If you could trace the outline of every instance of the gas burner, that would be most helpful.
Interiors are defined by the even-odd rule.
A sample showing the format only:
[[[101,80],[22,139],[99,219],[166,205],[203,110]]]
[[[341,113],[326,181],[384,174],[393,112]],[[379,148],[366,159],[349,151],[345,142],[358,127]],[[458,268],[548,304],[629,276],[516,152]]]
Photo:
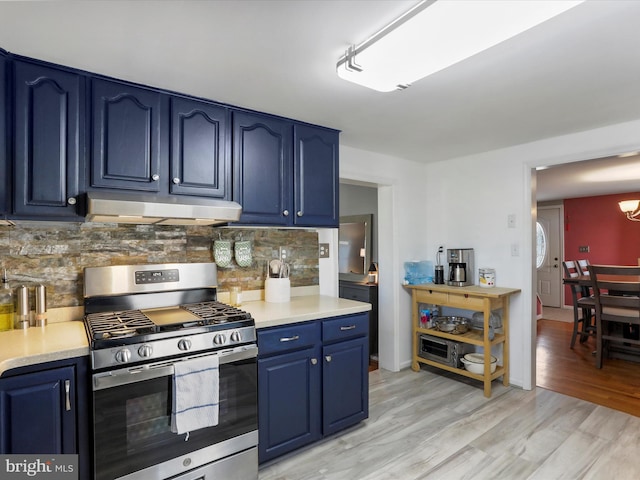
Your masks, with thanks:
[[[156,330],[156,325],[139,310],[129,310],[131,311],[95,313],[86,316],[86,321],[89,326],[93,339],[125,338],[139,334],[152,332]]]
[[[250,314],[229,305],[219,302],[202,302],[198,303],[183,305],[180,307],[200,317],[203,321],[202,324],[219,324],[241,320],[250,318]]]

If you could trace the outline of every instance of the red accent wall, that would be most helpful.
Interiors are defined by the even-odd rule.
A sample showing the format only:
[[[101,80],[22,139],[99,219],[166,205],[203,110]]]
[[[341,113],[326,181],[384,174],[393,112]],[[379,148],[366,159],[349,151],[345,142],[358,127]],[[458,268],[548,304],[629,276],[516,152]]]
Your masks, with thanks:
[[[591,264],[627,265],[637,265],[640,257],[640,222],[629,221],[618,206],[618,202],[623,200],[640,199],[640,192],[569,199],[564,199],[564,260],[588,259]],[[571,294],[567,287],[565,293],[565,303],[571,305]],[[589,253],[579,252],[579,246],[589,246]]]

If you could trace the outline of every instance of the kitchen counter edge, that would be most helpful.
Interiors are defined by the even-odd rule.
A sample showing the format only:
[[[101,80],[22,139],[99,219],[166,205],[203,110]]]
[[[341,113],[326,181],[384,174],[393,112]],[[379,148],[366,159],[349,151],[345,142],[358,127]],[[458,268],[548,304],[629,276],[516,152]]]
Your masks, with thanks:
[[[0,332],[0,378],[9,371],[16,368],[89,355],[89,347],[83,320],[72,320],[62,322],[50,323],[45,327],[34,327],[23,330],[15,330]],[[244,302],[239,308],[250,313],[253,317],[257,329],[319,319],[359,313],[371,310],[371,304],[334,297],[317,295],[291,297],[290,302],[272,303],[261,301]]]
[[[258,329],[320,319],[360,313],[371,310],[371,305],[367,303],[329,296],[314,295],[307,296],[292,297],[289,302],[275,303],[260,301],[243,303],[240,308],[250,313],[254,317],[256,328]]]
[[[51,323],[44,327],[33,327],[22,330],[15,330],[0,332],[0,377],[10,370],[16,368],[72,358],[86,356],[90,353],[83,321],[68,321],[57,323]]]

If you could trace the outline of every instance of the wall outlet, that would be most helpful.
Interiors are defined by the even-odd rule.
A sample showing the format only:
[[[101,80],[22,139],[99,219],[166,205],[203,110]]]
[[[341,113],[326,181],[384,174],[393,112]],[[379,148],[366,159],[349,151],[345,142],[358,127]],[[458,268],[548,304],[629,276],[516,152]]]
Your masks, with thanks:
[[[283,247],[279,247],[279,257],[283,262],[287,260],[289,256],[289,252],[287,248]]]
[[[579,250],[580,253],[589,253],[590,251],[590,247],[588,246],[579,246],[578,250]]]
[[[519,244],[515,243],[516,244],[511,244],[511,256],[514,257],[518,257],[519,255]]]
[[[330,256],[329,243],[319,243],[319,258],[329,258]]]

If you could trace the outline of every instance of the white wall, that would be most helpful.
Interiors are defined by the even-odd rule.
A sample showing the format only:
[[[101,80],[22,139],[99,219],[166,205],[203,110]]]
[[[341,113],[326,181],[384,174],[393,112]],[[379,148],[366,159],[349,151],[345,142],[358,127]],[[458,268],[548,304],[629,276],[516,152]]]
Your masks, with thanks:
[[[378,220],[379,304],[379,364],[381,368],[396,371],[409,366],[411,357],[411,308],[410,295],[402,285],[404,274],[403,262],[408,260],[428,258],[429,254],[426,249],[427,216],[425,210],[425,166],[411,161],[356,149],[341,145],[340,154],[340,179],[361,181],[378,185]]]
[[[425,166],[397,158],[341,146],[340,178],[379,184],[378,199],[380,223],[380,366],[393,371],[409,366],[411,357],[410,296],[401,285],[404,274],[403,261],[415,259],[434,259],[437,246],[443,244],[446,248],[471,247],[475,249],[476,267],[496,267],[498,285],[522,289],[511,302],[511,383],[529,389],[535,387],[535,340],[533,220],[535,216],[535,193],[531,190],[536,178],[531,169],[537,166],[558,164],[597,158],[640,149],[640,120],[471,156],[429,164]],[[516,228],[507,228],[507,216],[516,214]],[[519,247],[519,257],[513,257],[510,250],[513,243]]]
[[[496,267],[498,285],[522,289],[511,301],[511,383],[528,389],[535,386],[535,325],[534,302],[535,285],[534,238],[535,198],[532,193],[532,167],[598,158],[640,149],[640,121],[626,123],[452,160],[427,165],[428,224],[437,227],[428,229],[428,247],[431,251],[441,243],[450,248],[471,246],[475,249],[476,267]],[[516,228],[507,228],[508,214],[516,214]],[[511,245],[518,245],[520,256],[514,257],[511,253]]]

